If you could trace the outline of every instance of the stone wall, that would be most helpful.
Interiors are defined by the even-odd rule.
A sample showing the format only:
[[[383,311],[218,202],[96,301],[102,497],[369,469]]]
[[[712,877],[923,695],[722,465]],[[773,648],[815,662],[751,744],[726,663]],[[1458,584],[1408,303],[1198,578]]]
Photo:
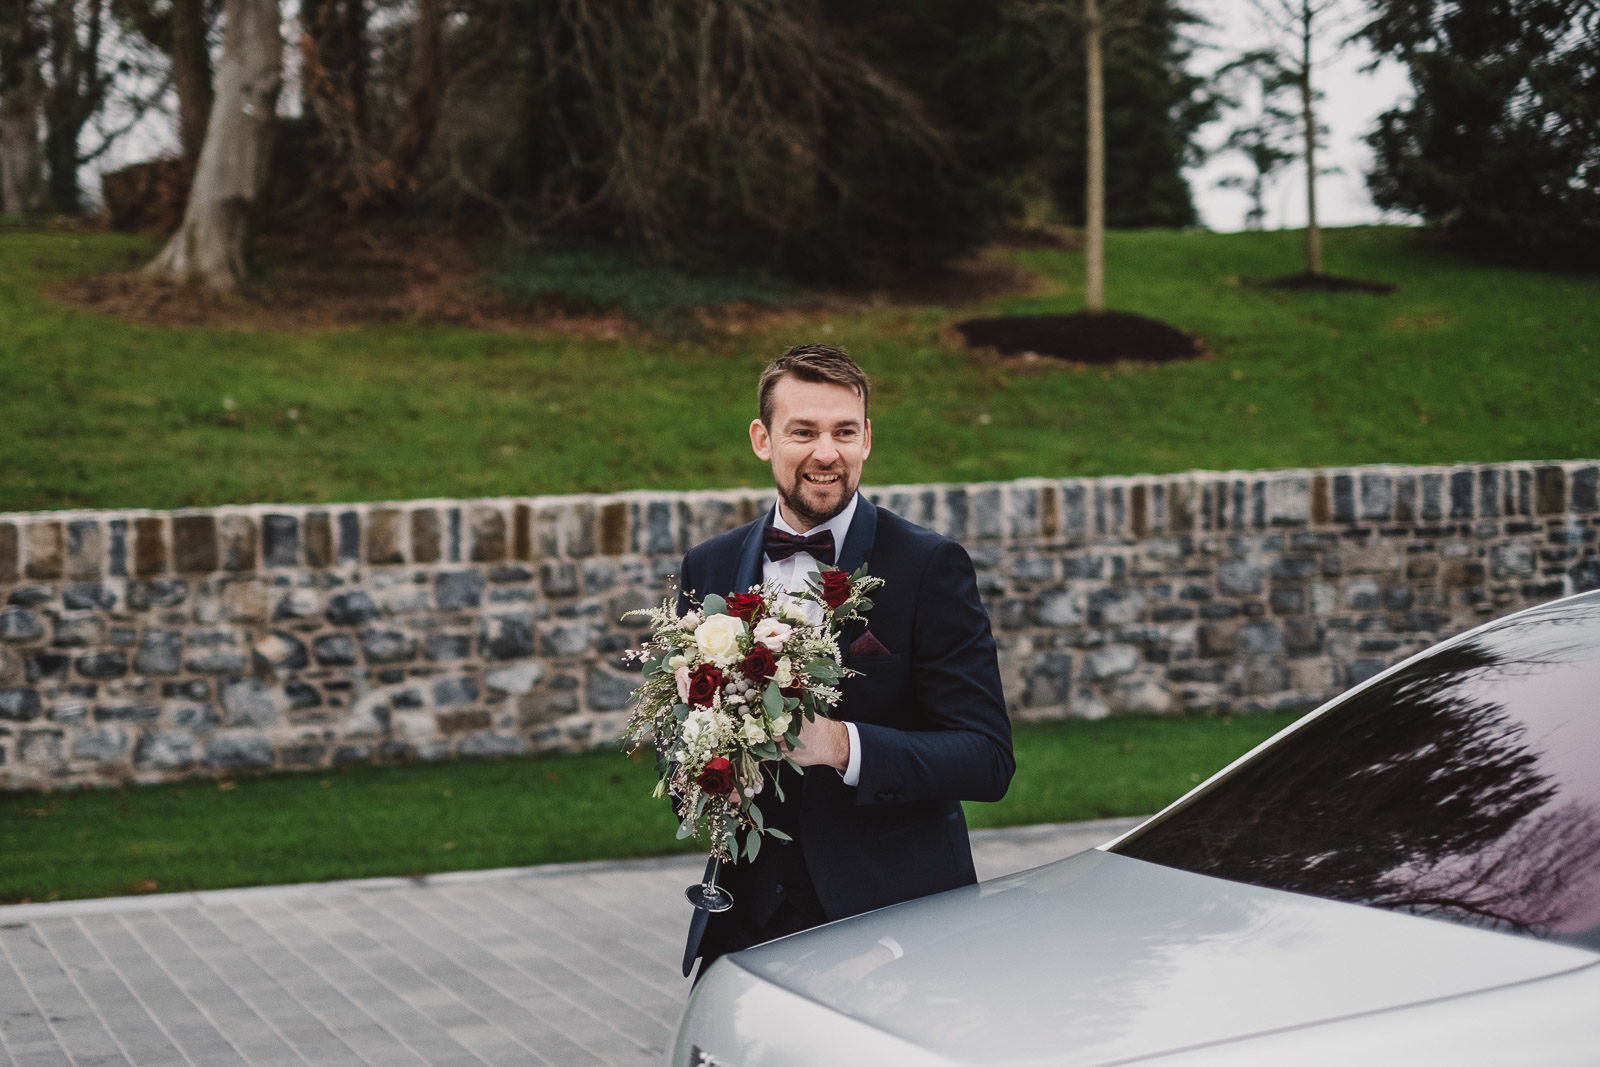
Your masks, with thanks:
[[[659,601],[688,546],[752,518],[769,504],[768,492],[740,491],[140,512],[68,512],[0,515],[0,788],[17,789],[398,760],[517,754],[603,745],[619,733],[634,680],[618,654],[643,635],[624,611]],[[870,490],[876,503],[964,542],[973,555],[1000,645],[1008,702],[1017,718],[1261,708],[1317,702],[1442,637],[1535,602],[1600,585],[1598,467],[1592,462],[1422,468],[1397,467],[895,487]]]

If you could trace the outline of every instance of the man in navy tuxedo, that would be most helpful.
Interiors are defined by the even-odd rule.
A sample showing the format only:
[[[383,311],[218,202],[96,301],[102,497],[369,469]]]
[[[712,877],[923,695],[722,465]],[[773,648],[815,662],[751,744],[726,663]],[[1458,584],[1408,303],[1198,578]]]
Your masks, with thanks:
[[[734,896],[733,910],[712,916],[701,943],[687,954],[702,956],[701,973],[720,955],[832,920],[977,881],[960,801],[998,801],[1006,791],[1015,766],[994,643],[969,556],[960,544],[881,509],[857,494],[863,465],[871,451],[868,378],[844,352],[824,344],[794,347],[764,370],[758,390],[760,415],[749,425],[753,451],[771,466],[779,498],[773,512],[691,549],[679,574],[681,614],[690,597],[743,591],[760,582],[775,581],[798,591],[823,563],[851,572],[863,564],[886,584],[873,595],[867,623],[850,623],[841,636],[845,667],[858,673],[842,682],[843,698],[831,717],[803,724],[793,757],[805,774],[779,764],[783,803],[769,786],[759,801],[767,825],[790,834],[792,844],[768,837],[755,860],[723,868],[721,882]]]

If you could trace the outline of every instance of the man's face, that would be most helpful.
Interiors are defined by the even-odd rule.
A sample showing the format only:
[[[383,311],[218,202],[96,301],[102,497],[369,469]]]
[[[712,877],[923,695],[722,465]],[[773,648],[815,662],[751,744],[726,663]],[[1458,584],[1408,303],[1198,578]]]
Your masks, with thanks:
[[[786,375],[773,386],[771,428],[757,418],[750,425],[751,444],[758,458],[770,462],[786,520],[803,533],[843,512],[858,488],[863,463],[871,449],[871,429],[862,398],[850,387],[829,383],[812,383]]]

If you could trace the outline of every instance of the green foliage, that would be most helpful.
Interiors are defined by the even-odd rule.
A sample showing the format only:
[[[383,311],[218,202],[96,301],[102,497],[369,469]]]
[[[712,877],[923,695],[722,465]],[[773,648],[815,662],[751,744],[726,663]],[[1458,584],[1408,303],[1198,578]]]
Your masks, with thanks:
[[[1575,264],[1592,266],[1600,232],[1600,7],[1592,0],[1376,0],[1377,16],[1364,32],[1376,48],[1408,64],[1415,97],[1383,115],[1368,140],[1377,154],[1369,183],[1378,206],[1413,213],[1485,245],[1518,252],[1568,257]]]
[[[567,757],[342,769],[336,772],[283,774],[219,784],[207,781],[101,790],[0,794],[0,903],[329,880],[704,851],[701,843],[674,839],[676,820],[667,804],[650,796],[656,778],[648,762],[635,762],[613,751]],[[968,808],[975,826],[1140,814],[1155,810],[1289,720],[1286,715],[1241,718],[1125,719],[1017,726],[1018,775],[1005,802]]]
[[[1449,256],[1421,231],[1364,227],[1327,233],[1328,270],[1401,285],[1395,296],[1253,289],[1238,280],[1279,276],[1299,269],[1299,233],[1112,232],[1107,247],[1115,304],[1200,334],[1218,357],[1156,366],[1081,370],[1048,364],[1025,376],[984,366],[950,341],[946,326],[967,315],[1075,311],[1081,303],[1081,254],[1030,249],[1016,259],[1050,283],[1037,292],[990,298],[969,307],[861,305],[792,310],[738,334],[708,334],[697,341],[500,334],[443,325],[385,324],[297,333],[138,326],[65,308],[39,296],[40,285],[65,276],[123,269],[148,254],[149,245],[121,236],[0,232],[0,511],[73,507],[169,507],[279,501],[373,500],[770,485],[770,471],[750,454],[747,432],[760,367],[791,344],[819,338],[846,344],[874,377],[874,444],[867,484],[1373,463],[1528,460],[1600,456],[1600,279],[1497,267]]]
[[[795,296],[793,287],[757,273],[691,269],[672,265],[645,252],[627,248],[588,246],[550,249],[539,247],[520,253],[504,253],[487,283],[518,303],[578,312],[620,310],[634,320],[651,326],[670,325],[692,309],[739,303],[781,305]]]

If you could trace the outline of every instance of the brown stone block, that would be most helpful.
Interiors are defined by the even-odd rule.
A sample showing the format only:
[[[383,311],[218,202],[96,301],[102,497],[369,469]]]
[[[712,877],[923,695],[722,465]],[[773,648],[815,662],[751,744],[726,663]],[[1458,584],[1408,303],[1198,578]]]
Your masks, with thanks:
[[[1535,472],[1535,510],[1540,515],[1562,514],[1566,509],[1566,482],[1565,473],[1561,467],[1552,465],[1537,468]]]
[[[476,562],[498,562],[506,559],[507,545],[505,515],[497,508],[486,505],[476,505],[471,508],[469,514],[470,544],[470,560]]]
[[[513,510],[512,556],[517,561],[532,561],[531,509],[528,505],[518,503]]]
[[[309,512],[305,517],[304,528],[307,562],[310,567],[321,568],[331,566],[334,560],[334,546],[331,521],[328,512]]]
[[[412,560],[417,563],[435,563],[441,559],[441,525],[438,512],[431,508],[418,508],[410,513]]]
[[[625,554],[628,548],[627,539],[629,524],[627,503],[615,502],[600,507],[598,519],[601,555],[616,556]]]
[[[1149,536],[1150,530],[1148,487],[1144,485],[1135,485],[1131,490],[1129,495],[1131,528],[1134,536],[1141,538]]]
[[[1203,657],[1223,657],[1237,654],[1239,645],[1237,625],[1225,623],[1209,623],[1199,627],[1199,654]]]
[[[366,558],[368,563],[379,565],[399,564],[405,562],[401,544],[402,514],[398,508],[374,508],[369,512],[366,534]]]
[[[1169,483],[1166,488],[1169,531],[1173,533],[1184,533],[1193,529],[1195,516],[1194,505],[1195,487],[1190,483]]]
[[[258,535],[255,518],[248,515],[233,514],[222,517],[219,522],[218,536],[220,543],[223,569],[231,572],[252,571],[256,569]]]
[[[20,576],[19,557],[19,539],[16,526],[11,523],[0,523],[0,584],[15,582]]]
[[[136,576],[144,577],[165,573],[167,569],[167,546],[164,520],[157,516],[134,519],[134,571]]]
[[[216,570],[218,558],[216,521],[213,515],[176,516],[173,520],[173,533],[175,569],[179,573],[208,573]]]
[[[272,605],[270,585],[263,581],[250,579],[228,580],[222,590],[222,602],[224,613],[230,621],[238,623],[259,623],[268,621]]]
[[[1311,521],[1315,524],[1326,524],[1331,521],[1332,513],[1329,480],[1326,475],[1318,474],[1312,479],[1311,494]]]
[[[35,579],[56,579],[62,577],[64,558],[64,531],[61,523],[57,522],[31,523],[24,528],[27,560],[25,570],[26,576]]]
[[[71,579],[87,580],[102,576],[105,551],[105,539],[103,527],[98,520],[87,519],[68,522],[66,530],[66,576]]]
[[[487,729],[491,724],[490,714],[483,710],[463,710],[459,711],[436,713],[435,718],[438,730],[443,733],[448,733]]]
[[[1406,567],[1406,578],[1413,580],[1432,578],[1438,573],[1438,561],[1431,556],[1419,555],[1408,559]]]
[[[1043,485],[1039,490],[1039,512],[1040,536],[1046,540],[1055,540],[1061,533],[1060,496],[1057,485]]]

